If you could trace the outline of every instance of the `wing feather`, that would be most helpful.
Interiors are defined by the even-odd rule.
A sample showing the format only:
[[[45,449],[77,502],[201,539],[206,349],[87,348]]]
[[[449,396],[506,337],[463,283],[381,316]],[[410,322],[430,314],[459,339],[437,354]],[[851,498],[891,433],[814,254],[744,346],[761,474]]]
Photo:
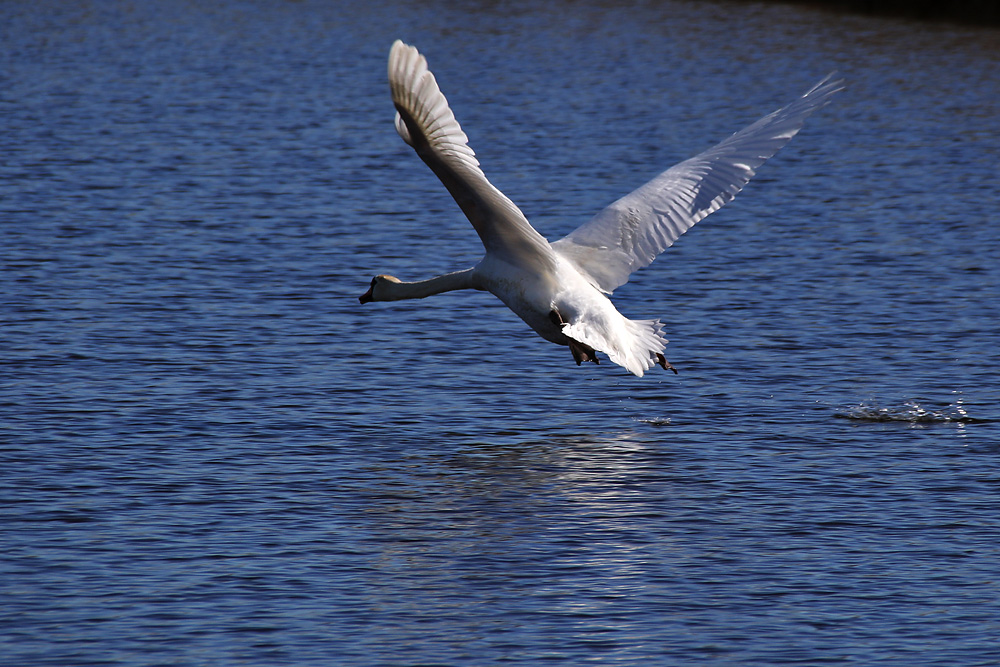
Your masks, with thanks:
[[[516,257],[521,261],[531,257],[539,261],[552,258],[552,250],[545,238],[533,229],[518,207],[487,180],[468,141],[423,57],[415,48],[397,40],[390,51],[388,70],[392,98],[397,111],[395,125],[398,133],[439,178],[467,216],[489,252]]]
[[[669,169],[636,190],[613,203],[585,224],[551,246],[572,261],[590,276],[596,286],[608,293],[628,281],[630,274],[650,263],[696,223],[731,201],[753,176],[758,167],[771,157],[797,133],[809,115],[826,105],[833,94],[843,88],[841,80],[832,81],[832,73],[794,102],[766,116],[708,150]]]

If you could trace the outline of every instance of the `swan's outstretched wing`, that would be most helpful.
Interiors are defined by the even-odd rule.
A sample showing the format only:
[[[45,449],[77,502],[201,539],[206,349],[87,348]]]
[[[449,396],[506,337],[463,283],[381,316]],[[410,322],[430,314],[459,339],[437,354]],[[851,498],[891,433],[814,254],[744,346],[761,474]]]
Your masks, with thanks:
[[[552,245],[555,250],[571,259],[592,278],[598,287],[608,293],[628,281],[631,273],[647,265],[696,223],[733,199],[755,173],[756,169],[772,156],[798,132],[809,115],[826,104],[832,94],[842,89],[842,81],[831,81],[831,74],[801,97],[785,107],[765,117],[701,154],[678,164],[604,209],[588,222]]]
[[[515,255],[522,260],[532,256],[551,257],[552,252],[547,240],[534,230],[518,207],[490,183],[482,171],[465,135],[427,66],[426,60],[415,48],[397,40],[393,45],[389,56],[388,73],[393,102],[397,111],[395,122],[398,133],[441,180],[472,224],[488,251],[504,255]]]

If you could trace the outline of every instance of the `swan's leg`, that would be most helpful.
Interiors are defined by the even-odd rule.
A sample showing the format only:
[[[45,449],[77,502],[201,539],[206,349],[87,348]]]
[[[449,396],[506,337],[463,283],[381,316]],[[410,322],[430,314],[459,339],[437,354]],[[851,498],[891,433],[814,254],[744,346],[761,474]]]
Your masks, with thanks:
[[[660,353],[656,353],[656,357],[659,364],[664,370],[670,370],[677,374],[679,372],[665,359],[664,355]]]
[[[600,362],[595,350],[591,347],[570,338],[568,344],[574,359],[578,366],[587,361],[600,365]],[[549,319],[557,326],[562,328],[566,323],[559,312],[553,309],[549,314]]]

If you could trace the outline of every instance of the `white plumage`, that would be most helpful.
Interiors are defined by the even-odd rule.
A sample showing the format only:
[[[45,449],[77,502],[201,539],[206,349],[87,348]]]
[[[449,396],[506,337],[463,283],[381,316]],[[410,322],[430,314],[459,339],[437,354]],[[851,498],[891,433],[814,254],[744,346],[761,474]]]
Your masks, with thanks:
[[[409,284],[387,275],[376,276],[360,302],[421,298],[453,289],[480,289],[493,293],[547,341],[569,346],[577,363],[598,360],[596,352],[604,352],[610,360],[640,377],[655,364],[672,369],[662,354],[666,342],[659,321],[625,319],[607,297],[635,271],[647,265],[693,225],[731,200],[753,176],[756,169],[794,136],[811,113],[825,105],[842,86],[829,76],[797,100],[760,120],[699,155],[674,166],[611,205],[564,238],[551,244],[532,227],[518,207],[489,182],[424,58],[416,49],[397,40],[390,51],[388,71],[398,133],[442,181],[473,225],[487,252],[474,268]]]

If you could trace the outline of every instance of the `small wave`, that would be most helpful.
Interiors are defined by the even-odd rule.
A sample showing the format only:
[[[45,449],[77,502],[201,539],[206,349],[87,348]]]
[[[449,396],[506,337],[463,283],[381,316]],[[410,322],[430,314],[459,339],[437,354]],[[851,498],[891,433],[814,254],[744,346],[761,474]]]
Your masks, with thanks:
[[[846,408],[838,412],[834,416],[840,418],[860,421],[881,422],[937,423],[983,423],[990,420],[976,418],[969,415],[966,409],[960,400],[956,402],[938,410],[925,408],[914,401],[909,401],[897,406],[882,406],[868,402]]]

